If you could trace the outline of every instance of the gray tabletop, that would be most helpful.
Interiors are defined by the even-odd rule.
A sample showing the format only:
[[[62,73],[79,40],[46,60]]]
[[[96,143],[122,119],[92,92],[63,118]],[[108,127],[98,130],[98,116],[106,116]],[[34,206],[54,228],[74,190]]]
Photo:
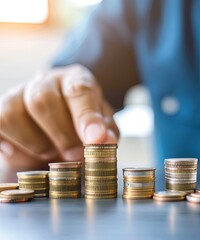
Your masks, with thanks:
[[[158,202],[151,200],[140,200],[135,201],[131,200],[128,201],[121,198],[122,188],[122,179],[119,179],[119,195],[117,199],[109,200],[102,200],[70,199],[66,200],[46,199],[38,199],[31,202],[20,204],[0,204],[0,239],[3,240],[52,239],[75,239],[86,240],[127,239],[139,239],[157,239],[161,240],[168,239],[199,239],[200,233],[200,205],[196,204],[192,204],[185,201],[179,202]],[[157,169],[157,190],[164,189],[164,184],[163,169]]]

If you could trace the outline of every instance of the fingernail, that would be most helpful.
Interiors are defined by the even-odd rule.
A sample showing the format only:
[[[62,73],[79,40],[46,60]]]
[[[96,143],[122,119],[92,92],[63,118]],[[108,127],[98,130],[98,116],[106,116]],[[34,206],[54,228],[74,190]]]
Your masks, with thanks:
[[[101,138],[105,138],[106,131],[105,127],[101,124],[98,124],[95,123],[88,125],[85,130],[84,135],[84,136],[86,143],[91,144],[89,143],[94,143],[98,141],[102,141],[103,139]]]
[[[80,161],[84,158],[84,154],[83,147],[81,146],[79,147],[77,147],[71,148],[65,151],[63,155],[65,161],[74,161],[78,160]]]
[[[14,151],[14,150],[13,146],[9,143],[5,141],[1,141],[3,142],[0,142],[0,150],[6,155],[10,157],[13,155]]]

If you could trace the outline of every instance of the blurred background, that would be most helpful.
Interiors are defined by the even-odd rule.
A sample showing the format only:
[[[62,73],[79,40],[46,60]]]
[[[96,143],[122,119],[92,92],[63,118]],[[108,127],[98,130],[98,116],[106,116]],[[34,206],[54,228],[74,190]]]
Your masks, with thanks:
[[[34,74],[39,70],[48,67],[51,60],[60,47],[62,43],[64,35],[74,26],[78,24],[91,8],[99,4],[103,0],[0,0],[0,96],[10,88],[22,82],[29,81]],[[127,166],[127,162],[135,166],[153,166],[154,158],[152,143],[153,135],[153,114],[148,93],[144,86],[138,86],[129,90],[124,101],[126,107],[121,111],[115,114],[115,118],[121,131],[121,140],[119,146],[119,154],[118,158],[122,160],[122,167],[124,158]],[[0,167],[6,164],[0,159]]]

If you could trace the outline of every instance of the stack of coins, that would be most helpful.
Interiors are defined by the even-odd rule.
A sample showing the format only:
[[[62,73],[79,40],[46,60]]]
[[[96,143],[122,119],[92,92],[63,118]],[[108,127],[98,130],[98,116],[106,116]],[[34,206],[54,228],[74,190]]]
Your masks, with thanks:
[[[85,165],[85,198],[92,199],[99,199],[116,198],[117,196],[117,144],[87,144],[84,149]]]
[[[123,170],[124,184],[123,195],[122,197],[126,199],[141,199],[152,198],[153,195],[155,191],[155,168],[124,168]]]
[[[17,203],[26,202],[32,200],[34,196],[34,191],[32,190],[5,190],[7,191],[2,191],[0,194],[0,202],[3,203]]]
[[[0,183],[0,192],[7,190],[13,190],[18,189],[19,185],[18,183]]]
[[[49,184],[48,175],[48,171],[26,171],[24,172],[19,172],[17,173],[19,186],[19,189],[24,190],[34,190],[34,197],[48,197],[49,191]]]
[[[49,197],[52,198],[60,199],[71,198],[77,198],[81,197],[81,166],[82,166],[81,162],[62,162],[60,163],[50,163],[49,165],[50,169],[49,176],[49,187],[50,185],[49,192]]]
[[[195,188],[196,188],[197,178],[197,164],[198,160],[194,158],[176,158],[172,159],[165,159],[165,170],[166,190],[184,191],[188,193],[194,192]]]
[[[179,191],[162,191],[154,193],[153,199],[155,200],[162,201],[180,201],[185,200],[186,194],[185,192]]]

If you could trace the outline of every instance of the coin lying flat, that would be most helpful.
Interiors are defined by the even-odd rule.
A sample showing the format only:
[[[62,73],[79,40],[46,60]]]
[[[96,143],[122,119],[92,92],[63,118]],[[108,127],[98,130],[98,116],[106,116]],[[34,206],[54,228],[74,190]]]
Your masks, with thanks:
[[[2,191],[1,194],[2,196],[10,198],[24,197],[31,198],[34,196],[34,191],[32,190],[22,190],[16,189],[18,190],[10,190]]]
[[[7,190],[11,190],[18,189],[19,185],[18,183],[0,183],[0,192]]]
[[[186,195],[186,193],[182,191],[162,191],[154,193],[153,199],[161,201],[180,201],[185,199]]]
[[[195,196],[194,193],[186,196],[187,201],[188,201],[192,203],[196,203],[200,204],[200,197],[199,196]],[[197,193],[196,195],[198,195]]]
[[[27,202],[32,200],[28,198],[14,199],[9,199],[1,197],[0,198],[0,203],[22,203]]]
[[[30,190],[5,190],[0,193],[0,202],[3,203],[18,203],[30,201],[33,197],[34,195],[34,191]]]
[[[190,196],[198,198],[200,198],[200,194],[195,192],[196,193],[191,193]]]

